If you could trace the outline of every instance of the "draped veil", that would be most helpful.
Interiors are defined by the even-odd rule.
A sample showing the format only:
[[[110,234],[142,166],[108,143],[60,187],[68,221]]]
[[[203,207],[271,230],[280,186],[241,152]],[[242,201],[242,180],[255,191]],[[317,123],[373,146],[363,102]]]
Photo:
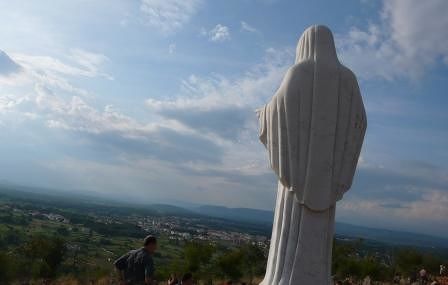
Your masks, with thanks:
[[[338,200],[351,186],[366,128],[366,115],[356,78],[350,70],[339,63],[331,31],[323,26],[312,26],[303,33],[298,44],[295,65],[289,69],[279,89],[270,102],[259,111],[260,140],[265,145],[269,155],[270,165],[283,185],[296,193],[297,199],[311,209],[318,210],[327,209]]]

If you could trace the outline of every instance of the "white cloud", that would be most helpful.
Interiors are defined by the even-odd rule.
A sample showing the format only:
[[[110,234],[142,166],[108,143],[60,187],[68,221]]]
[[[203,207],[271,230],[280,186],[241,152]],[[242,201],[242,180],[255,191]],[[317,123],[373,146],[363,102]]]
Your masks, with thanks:
[[[35,102],[40,112],[45,116],[48,127],[57,128],[91,134],[113,134],[128,139],[146,141],[150,135],[156,133],[159,129],[164,128],[172,130],[176,132],[189,132],[185,128],[174,122],[169,121],[154,123],[143,123],[138,121],[131,117],[124,114],[111,105],[106,105],[103,110],[95,108],[79,96],[73,96],[66,98],[57,95],[51,90],[41,85],[37,84],[35,88],[36,93]]]
[[[257,33],[258,35],[259,31],[257,29],[250,25],[246,22],[245,21],[241,21],[241,30],[244,31],[250,32],[253,33]]]
[[[114,79],[110,75],[100,72],[99,67],[109,60],[104,54],[95,53],[87,51],[80,49],[72,49],[69,57],[76,63],[80,66],[84,68],[91,77],[103,76],[110,80]]]
[[[448,214],[448,193],[447,189],[448,181],[446,166],[435,165],[424,161],[406,160],[408,161],[391,161],[387,165],[362,162],[358,167],[353,187],[338,204],[338,217],[346,222],[357,224],[363,224],[368,223],[371,227],[387,228],[419,232],[437,234],[446,236],[448,232],[447,222],[445,218]]]
[[[228,108],[256,108],[266,103],[267,100],[272,97],[286,70],[292,64],[293,56],[291,50],[287,49],[282,50],[268,49],[262,63],[256,65],[241,76],[236,76],[232,78],[225,77],[218,74],[214,74],[208,77],[203,77],[195,75],[191,75],[181,83],[179,95],[173,99],[161,100],[151,98],[146,101],[146,105],[152,110],[156,111],[171,110],[193,110],[204,111]]]
[[[102,110],[97,110],[85,101],[92,96],[84,97],[90,93],[69,83],[71,77],[101,77],[112,78],[100,70],[100,66],[109,59],[103,55],[78,49],[73,49],[68,57],[75,65],[66,62],[49,56],[38,56],[23,54],[13,54],[11,57],[14,63],[22,68],[17,78],[5,78],[19,90],[19,94],[0,93],[0,111],[15,111],[25,114],[39,113],[47,122],[47,126],[54,128],[63,128],[68,130],[81,131],[89,133],[117,132],[126,137],[134,138],[143,137],[152,130],[153,126],[142,124],[129,117],[122,114],[111,106],[107,106]],[[31,103],[26,112],[17,108],[24,103]],[[27,90],[23,96],[23,90]]]
[[[217,74],[207,77],[192,75],[182,82],[178,96],[172,99],[161,100],[152,98],[146,99],[146,105],[152,113],[161,115],[160,120],[175,121],[186,128],[190,128],[213,141],[223,149],[224,153],[221,164],[189,164],[189,168],[198,170],[233,171],[237,169],[246,174],[259,174],[268,172],[265,157],[260,155],[262,147],[257,138],[257,131],[255,109],[265,104],[273,95],[287,69],[293,61],[292,51],[267,49],[264,61],[250,69],[242,75],[231,78],[225,77]],[[219,124],[215,124],[215,120],[219,120]]]
[[[89,105],[81,98],[77,96],[73,96],[67,99],[56,95],[49,89],[44,86],[36,85],[35,90],[37,94],[36,101],[38,107],[45,112],[49,122],[49,126],[54,127],[62,127],[70,130],[83,131],[91,133],[100,133],[110,131],[118,131],[125,132],[130,129],[136,131],[145,129],[133,120],[120,114],[108,106],[101,112]]]
[[[64,62],[54,57],[46,56],[39,56],[20,53],[12,53],[11,56],[15,62],[29,70],[73,76],[97,77],[102,76],[109,78],[111,77],[103,73],[99,72],[99,68],[104,62],[108,60],[105,55],[90,52],[79,49],[72,49],[68,57],[70,59],[74,61],[75,65]]]
[[[9,94],[4,94],[0,93],[0,112],[6,112],[6,111],[15,109],[19,105],[24,103],[30,101],[30,100],[29,96],[17,96]]]
[[[214,28],[209,31],[208,34],[209,40],[213,41],[214,42],[221,42],[225,41],[230,40],[230,31],[228,27],[220,24],[217,24]]]
[[[365,199],[358,197],[352,197],[344,198],[338,205],[338,216],[348,222],[355,223],[360,223],[360,221],[368,221],[371,226],[383,228],[382,227],[404,230],[414,229],[411,231],[426,232],[430,232],[435,234],[444,235],[448,234],[446,217],[448,216],[448,192],[441,189],[423,188],[409,187],[402,190],[411,191],[417,195],[416,199],[409,201],[405,199],[390,198],[376,199],[371,198]]]
[[[169,54],[173,54],[176,50],[176,44],[173,43],[169,45],[168,50]]]
[[[202,1],[200,0],[142,0],[140,8],[145,15],[145,17],[147,24],[161,30],[163,33],[170,33],[182,28],[185,24],[189,22],[191,18],[197,11],[201,5]]]
[[[15,82],[18,91],[27,90],[30,96],[22,97],[12,94],[7,96],[1,93],[0,100],[1,120],[9,113],[25,119],[37,119],[50,129],[61,129],[75,133],[80,137],[80,141],[87,141],[90,145],[99,146],[113,152],[119,152],[128,157],[139,155],[167,161],[205,161],[216,163],[220,160],[222,151],[210,137],[171,119],[159,120],[150,119],[138,120],[121,112],[112,106],[107,104],[103,109],[93,106],[94,96],[82,96],[84,92],[68,83],[68,78],[75,76],[101,76],[102,72],[96,67],[106,59],[87,52],[75,52],[70,59],[76,62],[81,68],[68,64],[64,61],[49,57],[37,57],[25,55],[16,56],[24,67],[22,74],[27,80],[23,82]],[[20,107],[26,103],[26,108]]]
[[[10,57],[16,65],[20,67],[19,71],[7,77],[0,78],[0,82],[7,85],[11,85],[22,86],[28,84],[33,85],[37,83],[55,88],[82,96],[86,96],[90,95],[88,91],[74,85],[70,82],[72,78],[79,77],[87,77],[91,78],[98,77],[102,77],[110,80],[113,79],[109,74],[100,71],[100,67],[108,60],[105,55],[90,52],[79,49],[73,49],[69,54],[66,61],[54,57],[48,56],[32,55],[20,53],[11,53]]]
[[[407,1],[393,0],[384,2],[379,23],[370,23],[367,29],[353,27],[347,35],[336,35],[341,57],[346,64],[363,77],[368,79],[378,77],[390,80],[401,77],[416,78],[421,76],[438,61],[448,64],[448,23],[448,2],[443,0],[425,1],[412,0]]]

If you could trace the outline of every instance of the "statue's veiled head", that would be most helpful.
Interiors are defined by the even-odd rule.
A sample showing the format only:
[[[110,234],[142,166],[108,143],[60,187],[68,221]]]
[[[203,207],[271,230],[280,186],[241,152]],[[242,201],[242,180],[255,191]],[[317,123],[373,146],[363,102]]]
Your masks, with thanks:
[[[309,60],[318,61],[334,61],[338,62],[333,36],[331,31],[328,27],[321,25],[313,25],[305,30],[300,38],[297,46],[296,55],[296,63],[298,63]]]

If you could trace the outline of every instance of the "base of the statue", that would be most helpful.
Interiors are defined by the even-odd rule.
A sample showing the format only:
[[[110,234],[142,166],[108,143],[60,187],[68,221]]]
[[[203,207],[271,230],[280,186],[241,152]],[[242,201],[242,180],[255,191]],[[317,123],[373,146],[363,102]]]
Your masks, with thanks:
[[[325,211],[316,212],[309,209],[297,201],[294,193],[279,183],[277,197],[277,203],[274,218],[274,223],[269,254],[266,274],[264,280],[259,284],[266,285],[318,284],[321,285],[331,284],[331,253],[332,249],[334,226],[335,206]]]

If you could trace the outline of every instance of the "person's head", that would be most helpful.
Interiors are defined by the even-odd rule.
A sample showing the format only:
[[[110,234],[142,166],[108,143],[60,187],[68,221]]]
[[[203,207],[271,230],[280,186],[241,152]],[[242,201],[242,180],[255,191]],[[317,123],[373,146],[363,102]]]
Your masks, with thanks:
[[[167,283],[169,285],[177,285],[179,283],[176,275],[175,274],[171,274],[171,275]]]
[[[230,280],[226,282],[226,285],[233,285],[233,281],[231,280]]]
[[[426,270],[425,269],[421,269],[419,272],[420,277],[425,277],[426,275]]]
[[[185,273],[182,278],[182,285],[193,285],[193,277],[191,273]]]
[[[154,253],[157,249],[157,240],[155,236],[150,235],[146,237],[145,238],[143,244],[144,248],[150,253]]]

